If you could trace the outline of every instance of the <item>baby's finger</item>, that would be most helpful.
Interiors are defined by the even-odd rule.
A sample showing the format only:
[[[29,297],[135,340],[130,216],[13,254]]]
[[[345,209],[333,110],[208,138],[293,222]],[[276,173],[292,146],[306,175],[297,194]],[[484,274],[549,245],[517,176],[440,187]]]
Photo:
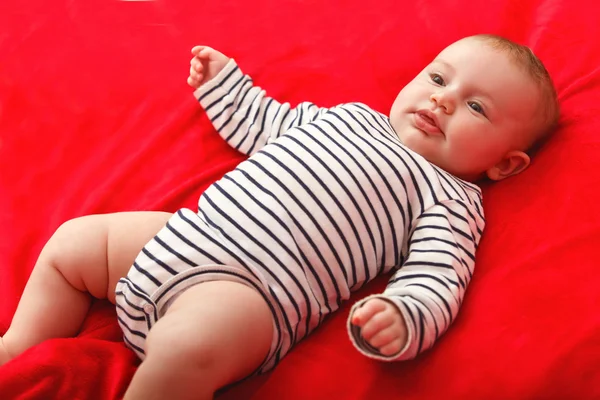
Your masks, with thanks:
[[[352,320],[353,325],[361,326],[365,323],[371,318],[378,312],[385,310],[386,306],[385,302],[381,301],[374,300],[368,301],[361,307],[355,310]]]
[[[203,82],[203,77],[202,77],[199,79],[198,79],[192,76],[188,77],[188,84],[194,88],[197,88],[201,86]]]
[[[391,325],[383,329],[377,331],[368,341],[373,347],[380,348],[386,346],[396,340],[400,338],[401,333],[395,325]]]
[[[205,46],[194,46],[191,51],[192,54],[196,56],[199,52],[205,48]]]
[[[386,312],[378,312],[369,319],[361,328],[361,335],[368,341],[381,331],[391,326],[394,322],[393,316]]]
[[[203,73],[194,68],[194,66],[191,66],[190,69],[190,76],[198,80],[201,80],[203,76]]]
[[[191,68],[197,69],[202,66],[202,62],[196,57],[195,57],[190,60],[190,64]]]
[[[209,59],[214,55],[219,53],[207,46],[200,46],[198,47],[203,47],[194,55],[200,59],[205,59],[203,60]]]
[[[194,88],[197,88],[199,86],[199,82],[192,77],[190,75],[187,80],[188,85]]]
[[[198,85],[202,84],[203,80],[204,80],[204,76],[201,74],[194,76],[191,77],[197,82]]]
[[[379,349],[380,353],[384,355],[385,356],[391,356],[395,355],[401,351],[404,344],[404,339],[399,339],[395,340],[384,346]]]
[[[356,326],[362,327],[368,320],[371,316],[371,314],[361,308],[355,310],[353,314],[351,319],[351,323]]]
[[[192,64],[194,68],[195,68],[198,73],[199,71],[199,73],[203,71],[204,67],[203,63],[198,59],[196,58],[193,64]]]

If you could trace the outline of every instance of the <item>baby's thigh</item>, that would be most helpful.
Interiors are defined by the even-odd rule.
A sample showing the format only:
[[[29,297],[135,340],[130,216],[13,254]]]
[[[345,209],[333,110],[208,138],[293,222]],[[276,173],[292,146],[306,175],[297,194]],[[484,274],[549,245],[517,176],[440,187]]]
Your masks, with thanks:
[[[252,373],[263,363],[272,345],[274,320],[268,304],[259,291],[247,285],[230,281],[211,281],[195,285],[184,291],[172,304],[164,316],[151,328],[146,343],[147,362],[158,362],[162,364],[170,362],[183,363],[182,368],[187,363],[196,367],[200,366],[198,380],[207,385],[214,385],[213,390],[241,379]]]
[[[137,255],[145,245],[167,221],[171,214],[159,212],[123,212],[123,213],[89,215],[72,219],[62,224],[46,244],[40,255],[37,266],[53,266],[77,289],[88,292],[97,298],[107,298],[114,303],[114,289],[118,280],[126,274]]]

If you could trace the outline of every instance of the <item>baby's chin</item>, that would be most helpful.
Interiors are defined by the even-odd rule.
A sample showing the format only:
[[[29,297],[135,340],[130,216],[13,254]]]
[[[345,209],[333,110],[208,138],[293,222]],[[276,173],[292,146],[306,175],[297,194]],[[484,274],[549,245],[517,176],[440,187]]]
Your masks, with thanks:
[[[400,140],[402,144],[414,152],[417,153],[426,159],[431,162],[436,157],[433,157],[436,152],[435,147],[436,143],[432,143],[425,135],[416,128],[411,127],[404,130],[403,133],[398,135]]]
[[[394,124],[392,120],[392,126],[397,134],[400,141],[407,148],[421,156],[431,163],[438,165],[437,164],[440,160],[443,143],[442,144],[443,139],[439,137],[435,137],[429,136],[414,126],[407,119],[401,123]]]

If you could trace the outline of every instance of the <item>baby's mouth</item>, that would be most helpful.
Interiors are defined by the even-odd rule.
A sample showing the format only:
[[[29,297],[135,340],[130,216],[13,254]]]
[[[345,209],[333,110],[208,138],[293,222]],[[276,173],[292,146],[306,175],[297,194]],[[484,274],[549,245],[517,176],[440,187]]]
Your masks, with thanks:
[[[426,134],[433,136],[445,136],[439,126],[435,116],[431,111],[427,110],[420,110],[414,113],[415,126]]]
[[[429,124],[437,126],[434,120],[430,117],[424,114],[420,114],[420,116],[426,120]]]

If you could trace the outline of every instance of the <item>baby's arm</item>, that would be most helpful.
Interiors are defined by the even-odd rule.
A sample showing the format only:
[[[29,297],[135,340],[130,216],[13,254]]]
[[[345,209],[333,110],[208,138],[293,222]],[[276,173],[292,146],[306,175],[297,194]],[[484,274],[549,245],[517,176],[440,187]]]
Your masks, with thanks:
[[[325,113],[328,109],[318,107],[310,102],[304,102],[292,109],[288,103],[282,104],[266,96],[265,91],[253,84],[251,78],[243,74],[235,62],[216,50],[203,46],[198,46],[191,50],[193,55],[188,83],[196,89],[194,95],[205,110],[209,118],[221,136],[233,147],[243,153],[250,155],[291,128],[315,120]]]
[[[483,220],[472,210],[458,201],[449,201],[435,206],[427,210],[418,218],[408,242],[408,256],[400,269],[393,276],[383,294],[370,296],[355,304],[351,311],[348,325],[352,342],[362,353],[372,358],[389,361],[411,359],[433,345],[455,319],[474,268],[475,252],[483,227]]]

